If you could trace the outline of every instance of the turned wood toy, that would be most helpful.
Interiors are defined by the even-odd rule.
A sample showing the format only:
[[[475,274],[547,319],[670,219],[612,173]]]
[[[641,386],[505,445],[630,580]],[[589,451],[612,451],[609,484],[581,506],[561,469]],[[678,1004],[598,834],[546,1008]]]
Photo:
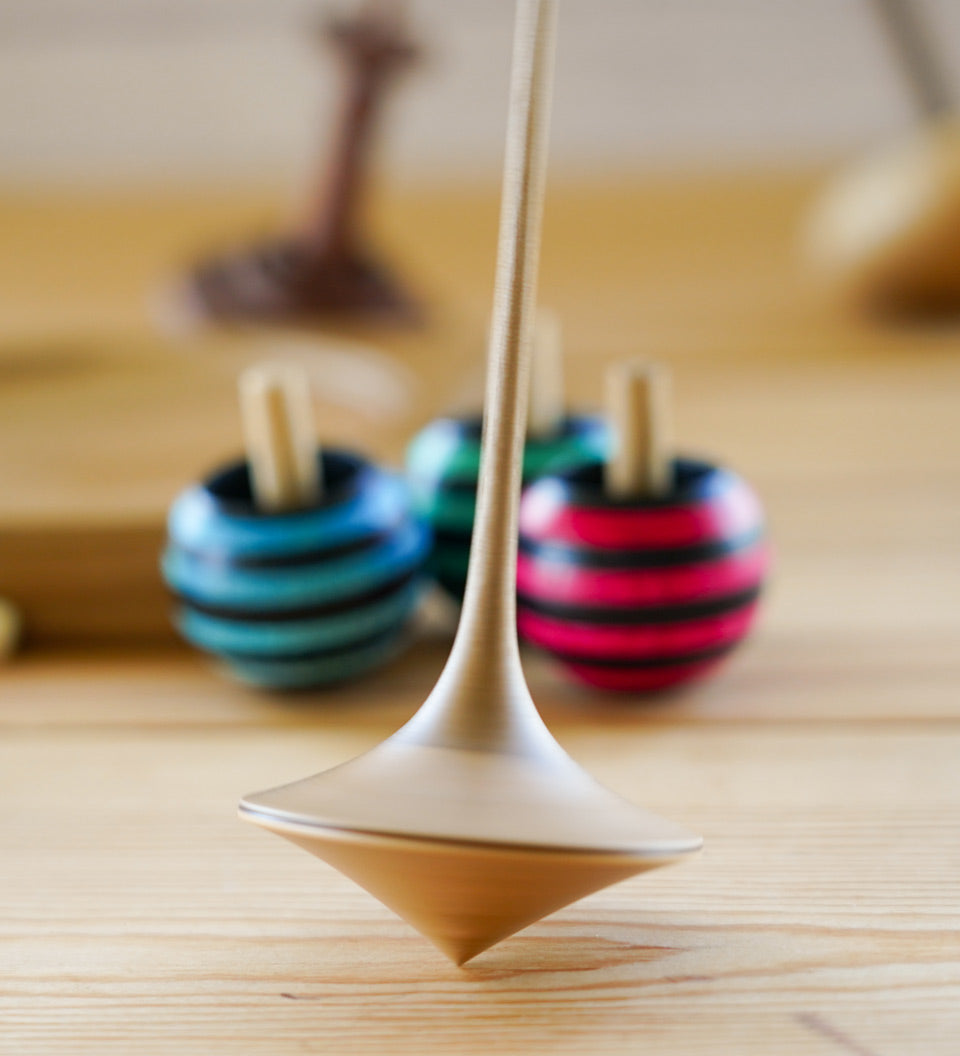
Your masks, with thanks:
[[[342,871],[410,922],[458,964],[555,909],[621,879],[673,861],[699,848],[701,840],[675,825],[631,805],[600,786],[562,751],[540,718],[522,677],[515,625],[516,532],[532,303],[536,278],[546,150],[546,89],[551,62],[556,0],[519,0],[518,6],[495,301],[476,526],[463,609],[451,655],[432,694],[411,720],[389,739],[357,759],[305,780],[244,798],[240,815],[289,839]]]
[[[481,419],[480,415],[464,418],[440,418],[425,426],[408,446],[407,475],[417,513],[429,522],[434,540],[427,568],[446,592],[459,601],[463,599],[475,512],[480,461]],[[549,469],[562,469],[579,463],[606,436],[606,424],[597,418],[569,414],[565,409],[560,324],[554,312],[541,308],[535,318],[525,444],[523,451],[523,483],[530,483]]]
[[[960,310],[960,120],[949,84],[929,41],[916,4],[910,0],[873,0],[873,5],[887,33],[920,113],[921,123],[904,139],[851,166],[826,188],[813,207],[805,234],[807,256],[845,301],[877,314],[895,316],[952,313]]]
[[[326,321],[339,316],[414,321],[419,310],[386,268],[370,253],[363,234],[361,213],[368,177],[372,139],[385,94],[398,72],[414,60],[418,50],[406,33],[401,0],[367,0],[353,18],[337,18],[324,26],[324,36],[337,50],[344,76],[342,105],[328,161],[316,201],[299,234],[201,264],[187,283],[183,299],[189,316],[220,322],[293,324]]]
[[[429,538],[424,524],[412,516],[404,481],[351,452],[318,448],[313,433],[308,381],[301,369],[263,366],[251,368],[241,376],[240,391],[248,456],[216,472],[175,499],[169,518],[169,542],[162,562],[165,579],[179,601],[176,623],[183,636],[196,646],[221,658],[239,679],[264,687],[299,688],[343,681],[371,671],[398,653],[407,640],[406,628],[418,598]]]
[[[544,476],[525,491],[520,508],[520,554],[518,568],[518,626],[522,638],[554,655],[575,679],[600,688],[633,692],[658,690],[703,675],[727,655],[746,634],[753,622],[767,561],[761,506],[746,482],[728,470],[699,460],[671,457],[668,446],[668,378],[661,367],[629,363],[610,368],[607,378],[607,404],[615,438],[613,453],[605,459],[602,450],[573,470]]]

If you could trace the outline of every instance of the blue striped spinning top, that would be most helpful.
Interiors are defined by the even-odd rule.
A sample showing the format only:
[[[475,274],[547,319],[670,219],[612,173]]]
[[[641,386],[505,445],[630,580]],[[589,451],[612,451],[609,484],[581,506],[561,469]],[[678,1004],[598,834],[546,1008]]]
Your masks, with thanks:
[[[223,659],[233,674],[250,683],[273,688],[301,688],[339,682],[367,673],[396,655],[407,641],[406,631],[422,585],[421,573],[429,546],[428,529],[412,515],[404,480],[353,453],[311,448],[323,486],[319,497],[297,508],[266,512],[256,501],[249,462],[236,461],[183,492],[174,502],[168,518],[168,545],[161,561],[164,578],[178,600],[175,623],[184,637],[199,648]]]

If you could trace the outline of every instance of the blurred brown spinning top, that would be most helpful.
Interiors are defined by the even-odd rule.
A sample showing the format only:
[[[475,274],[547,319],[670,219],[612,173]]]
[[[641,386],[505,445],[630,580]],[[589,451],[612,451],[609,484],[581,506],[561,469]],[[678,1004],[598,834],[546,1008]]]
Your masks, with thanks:
[[[190,316],[215,322],[305,324],[337,317],[373,317],[410,322],[417,317],[416,307],[386,268],[368,250],[361,229],[361,214],[370,161],[370,150],[377,119],[387,89],[399,71],[414,60],[418,50],[406,34],[401,0],[368,0],[353,17],[332,19],[323,26],[323,37],[336,48],[344,72],[342,105],[320,191],[300,233],[200,264],[187,282],[186,299]]]

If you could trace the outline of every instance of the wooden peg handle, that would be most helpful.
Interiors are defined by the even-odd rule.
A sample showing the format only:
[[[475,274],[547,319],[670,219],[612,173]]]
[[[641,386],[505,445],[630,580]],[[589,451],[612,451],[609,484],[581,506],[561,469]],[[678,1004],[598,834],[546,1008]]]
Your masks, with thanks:
[[[558,314],[550,309],[540,307],[536,313],[529,390],[527,428],[527,436],[545,438],[557,433],[565,416],[565,404],[561,325]]]
[[[606,375],[606,403],[608,416],[616,437],[614,450],[605,467],[604,486],[608,496],[615,499],[654,498],[668,494],[673,485],[670,427],[670,378],[665,368],[653,363],[632,361],[611,366]]]
[[[465,595],[455,655],[465,648],[482,653],[486,643],[495,640],[509,652],[516,653],[515,586],[517,551],[517,512],[521,479],[530,355],[538,269],[556,24],[557,0],[518,0],[516,17],[506,149],[477,506]]]
[[[266,511],[279,512],[301,508],[317,501],[322,494],[322,482],[319,470],[318,447],[314,436],[309,379],[305,371],[291,365],[259,365],[244,371],[239,380],[240,402],[253,497],[257,507]]]
[[[552,745],[523,680],[516,626],[517,522],[522,471],[529,364],[546,169],[547,143],[557,6],[556,0],[518,0],[492,328],[490,344],[478,493],[465,592],[458,629],[448,662],[430,698],[395,738],[447,747],[469,747],[471,751],[531,752],[535,743]]]

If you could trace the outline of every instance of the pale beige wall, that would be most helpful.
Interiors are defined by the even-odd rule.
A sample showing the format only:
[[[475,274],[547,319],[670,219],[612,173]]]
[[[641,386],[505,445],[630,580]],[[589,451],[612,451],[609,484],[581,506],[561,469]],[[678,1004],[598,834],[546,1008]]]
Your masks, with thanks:
[[[34,180],[257,179],[301,175],[319,144],[313,131],[331,101],[332,83],[302,27],[318,6],[298,0],[0,0],[0,177]],[[553,157],[558,168],[702,161],[733,165],[745,159],[790,160],[834,154],[904,126],[910,108],[864,0],[564,0]],[[396,98],[389,139],[393,170],[401,180],[496,172],[501,150],[512,3],[508,0],[413,0],[419,32],[431,44],[431,60]],[[960,74],[960,1],[925,0],[951,67]]]

